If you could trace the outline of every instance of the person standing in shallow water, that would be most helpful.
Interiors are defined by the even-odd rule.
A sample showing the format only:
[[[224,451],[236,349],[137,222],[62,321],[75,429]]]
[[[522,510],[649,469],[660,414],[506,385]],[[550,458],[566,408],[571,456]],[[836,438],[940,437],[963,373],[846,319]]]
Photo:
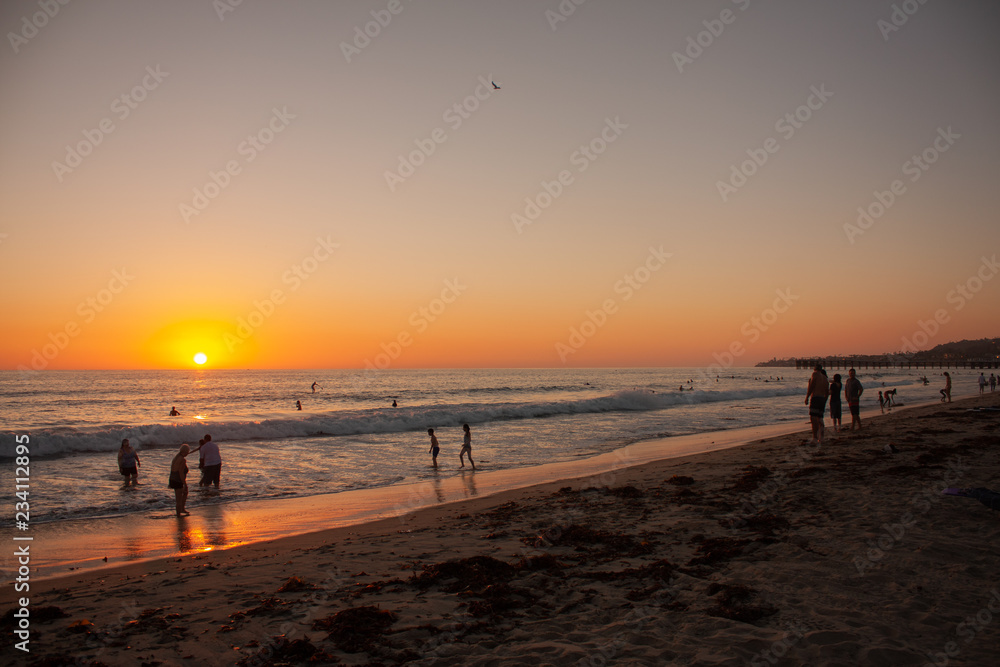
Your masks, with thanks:
[[[206,487],[214,484],[215,489],[219,488],[220,481],[221,465],[222,461],[218,445],[212,440],[211,435],[206,434],[204,438],[204,443],[199,447],[200,455],[200,467],[202,470],[202,477],[199,483],[200,486]]]
[[[168,486],[175,491],[176,514],[178,517],[188,515],[185,505],[188,494],[188,489],[186,481],[186,477],[188,472],[188,467],[186,463],[186,457],[190,452],[190,448],[188,444],[183,444],[175,456],[172,461],[168,482]]]
[[[434,433],[434,429],[429,427],[428,431],[431,441],[431,447],[429,451],[432,455],[432,464],[434,468],[437,468],[437,458],[440,450],[438,441]]]
[[[475,465],[472,457],[471,434],[469,425],[467,423],[463,425],[464,436],[463,445],[460,454],[461,467],[465,468],[464,461],[464,456],[468,455],[469,460],[473,470],[475,470]]]
[[[118,463],[120,472],[125,478],[124,488],[128,488],[130,484],[137,486],[137,477],[138,467],[141,465],[136,451],[131,447],[128,439],[123,439],[118,455]]]

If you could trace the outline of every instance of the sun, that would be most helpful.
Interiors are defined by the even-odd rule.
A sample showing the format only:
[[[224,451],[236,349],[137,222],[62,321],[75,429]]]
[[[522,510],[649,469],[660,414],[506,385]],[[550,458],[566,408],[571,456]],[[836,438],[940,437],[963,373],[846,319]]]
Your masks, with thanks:
[[[205,364],[207,362],[207,358],[206,354],[200,352],[194,355],[194,360],[196,364],[201,365]]]

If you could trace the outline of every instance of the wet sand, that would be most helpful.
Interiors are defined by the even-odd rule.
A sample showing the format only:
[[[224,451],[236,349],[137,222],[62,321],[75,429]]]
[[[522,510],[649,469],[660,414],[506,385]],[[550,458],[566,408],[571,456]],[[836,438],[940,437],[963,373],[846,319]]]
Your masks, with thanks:
[[[769,664],[994,665],[1000,636],[1000,576],[996,575],[1000,514],[971,499],[940,495],[946,486],[1000,488],[1000,411],[968,409],[1000,406],[1000,393],[981,398],[902,409],[867,420],[861,433],[828,433],[824,446],[810,446],[804,429],[721,451],[664,460],[608,458],[578,477],[512,490],[439,504],[387,519],[222,550],[206,551],[31,582],[31,656],[113,665],[277,664],[552,665]],[[14,654],[10,614],[5,619],[3,654]],[[459,486],[445,500],[468,490]]]

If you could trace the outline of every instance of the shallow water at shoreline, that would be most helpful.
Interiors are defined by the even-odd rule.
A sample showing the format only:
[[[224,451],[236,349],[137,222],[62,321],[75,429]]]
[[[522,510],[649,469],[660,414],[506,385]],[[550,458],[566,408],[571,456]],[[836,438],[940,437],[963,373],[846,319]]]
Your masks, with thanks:
[[[586,369],[381,372],[358,387],[359,374],[346,371],[91,372],[39,374],[32,389],[22,382],[5,382],[1,402],[18,430],[0,432],[0,453],[12,453],[15,433],[30,433],[32,464],[31,518],[35,524],[168,512],[174,505],[166,486],[166,472],[177,445],[209,431],[221,445],[224,462],[221,495],[206,495],[197,486],[197,460],[190,459],[191,502],[207,505],[308,496],[459,478],[460,423],[471,423],[475,460],[484,471],[511,470],[555,462],[585,459],[640,441],[778,423],[805,424],[804,388],[807,371],[734,368],[730,378],[698,379],[697,369]],[[868,388],[862,406],[871,409],[882,380],[900,389],[899,400],[908,402],[933,398],[937,387],[920,384],[918,371],[860,377]],[[140,487],[123,490],[114,457],[121,437],[128,437],[141,455]],[[427,427],[435,427],[442,448],[437,471],[430,467]],[[278,410],[278,404],[298,395],[309,410]],[[0,459],[2,475],[14,477],[13,459]],[[201,411],[193,398],[181,403],[175,396],[205,396]],[[14,502],[12,485],[5,485],[0,500]],[[183,417],[162,416],[175,403]],[[308,386],[317,379],[322,387],[314,396]]]

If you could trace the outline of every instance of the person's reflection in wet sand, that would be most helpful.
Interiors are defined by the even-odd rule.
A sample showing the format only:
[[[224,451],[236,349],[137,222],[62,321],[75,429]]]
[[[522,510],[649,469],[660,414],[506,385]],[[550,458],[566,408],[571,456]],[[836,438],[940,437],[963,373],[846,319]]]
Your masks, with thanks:
[[[465,488],[466,496],[476,496],[478,494],[475,483],[475,470],[470,471],[462,471],[461,475],[463,484]]]
[[[441,484],[441,480],[437,470],[435,468],[434,475],[432,481],[434,492],[438,503],[445,502],[445,498]]]
[[[136,560],[146,556],[145,545],[141,538],[129,537],[131,538],[125,538],[124,543],[126,552],[125,559],[128,560]]]
[[[177,547],[180,552],[188,552],[192,550],[193,540],[192,541],[193,527],[190,521],[185,517],[178,517],[182,520],[177,520],[177,530],[176,539]]]
[[[204,505],[202,510],[198,515],[204,519],[204,536],[205,545],[214,549],[225,548],[227,545],[227,538],[225,530],[226,526],[226,518],[222,504],[213,503]]]

